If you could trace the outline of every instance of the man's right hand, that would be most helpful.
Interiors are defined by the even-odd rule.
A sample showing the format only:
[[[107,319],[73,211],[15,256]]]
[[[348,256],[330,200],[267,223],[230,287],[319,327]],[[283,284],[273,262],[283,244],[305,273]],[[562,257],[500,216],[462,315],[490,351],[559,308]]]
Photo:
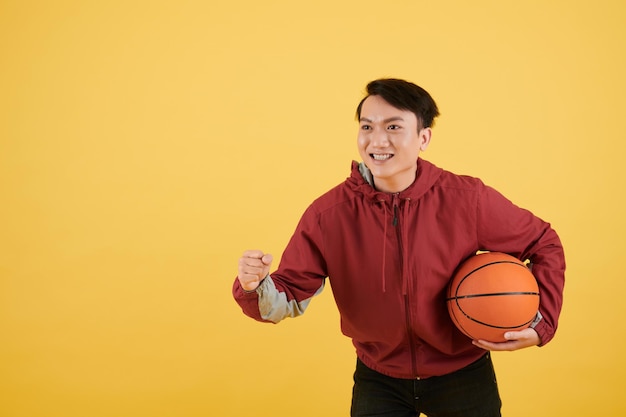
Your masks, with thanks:
[[[246,250],[239,260],[238,273],[238,278],[242,287],[246,291],[253,291],[258,287],[260,283],[269,273],[271,264],[273,260],[273,256],[270,254],[265,254],[259,250]]]

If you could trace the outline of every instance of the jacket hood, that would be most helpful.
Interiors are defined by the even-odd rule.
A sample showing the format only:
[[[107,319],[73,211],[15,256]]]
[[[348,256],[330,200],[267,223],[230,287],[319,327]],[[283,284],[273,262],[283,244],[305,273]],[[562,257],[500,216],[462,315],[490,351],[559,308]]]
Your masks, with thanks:
[[[416,179],[408,188],[397,194],[400,199],[407,199],[414,200],[418,199],[426,193],[436,182],[444,170],[427,161],[418,157]],[[379,191],[374,188],[374,179],[368,167],[362,162],[352,161],[351,176],[346,181],[347,185],[354,191],[362,194],[367,198],[376,201],[387,200],[391,199],[392,193],[387,193]]]

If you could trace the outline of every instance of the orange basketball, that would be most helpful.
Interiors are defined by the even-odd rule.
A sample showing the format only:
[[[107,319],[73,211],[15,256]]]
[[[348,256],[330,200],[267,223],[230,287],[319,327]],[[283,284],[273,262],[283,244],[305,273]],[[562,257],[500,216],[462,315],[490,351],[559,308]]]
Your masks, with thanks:
[[[537,283],[533,275],[523,262],[507,254],[495,252],[486,252],[471,257],[461,264],[454,275],[448,287],[447,304],[450,315],[456,326],[470,338],[502,343],[505,331],[516,331],[529,327],[538,312],[539,302],[539,292]]]

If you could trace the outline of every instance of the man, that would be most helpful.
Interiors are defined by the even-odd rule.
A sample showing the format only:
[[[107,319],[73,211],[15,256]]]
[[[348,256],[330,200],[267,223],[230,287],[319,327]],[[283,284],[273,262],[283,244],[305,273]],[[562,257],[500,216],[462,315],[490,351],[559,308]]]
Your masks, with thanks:
[[[418,157],[430,144],[433,123],[439,112],[432,97],[419,86],[403,80],[383,79],[368,83],[366,96],[358,106],[359,133],[357,142],[362,163],[353,162],[350,178],[314,201],[305,212],[284,252],[278,269],[270,274],[272,256],[258,250],[247,250],[239,260],[239,272],[233,288],[234,297],[247,315],[257,320],[277,323],[284,318],[303,314],[312,298],[323,289],[326,277],[330,280],[341,318],[342,332],[353,340],[357,355],[351,416],[414,416],[422,413],[433,416],[499,416],[501,404],[489,350],[514,350],[548,343],[554,336],[561,307],[565,265],[563,249],[556,233],[549,225],[528,211],[518,207],[478,179],[445,171]],[[456,329],[448,314],[445,299],[446,286],[458,265],[479,250],[504,252],[530,262],[541,291],[540,310],[530,329],[506,333],[507,342],[497,343],[469,339]]]

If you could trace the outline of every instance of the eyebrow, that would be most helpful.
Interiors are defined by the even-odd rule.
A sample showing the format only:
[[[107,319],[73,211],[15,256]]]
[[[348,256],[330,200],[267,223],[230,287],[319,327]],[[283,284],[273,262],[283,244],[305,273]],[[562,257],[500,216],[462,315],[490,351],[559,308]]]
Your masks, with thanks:
[[[383,120],[383,123],[387,123],[395,121],[403,121],[405,120],[401,117],[397,116],[393,117],[391,117]],[[359,120],[361,122],[365,122],[372,123],[374,122],[370,119],[363,117],[362,116]]]

